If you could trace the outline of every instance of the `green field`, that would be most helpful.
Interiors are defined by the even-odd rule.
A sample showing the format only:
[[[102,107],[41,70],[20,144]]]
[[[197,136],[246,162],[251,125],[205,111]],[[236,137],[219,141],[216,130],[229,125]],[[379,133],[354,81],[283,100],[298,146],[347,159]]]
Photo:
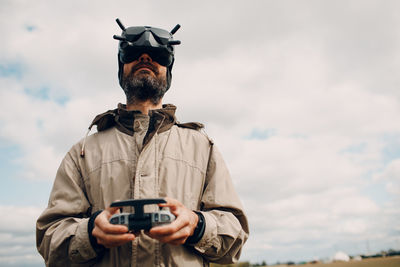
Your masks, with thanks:
[[[400,256],[395,257],[377,258],[365,259],[361,261],[340,262],[328,263],[305,264],[299,265],[285,265],[287,264],[279,265],[269,265],[267,266],[282,267],[300,266],[309,267],[400,267]],[[246,263],[237,263],[239,264],[221,265],[215,264],[211,264],[211,267],[229,266],[232,267],[249,267],[253,265]]]

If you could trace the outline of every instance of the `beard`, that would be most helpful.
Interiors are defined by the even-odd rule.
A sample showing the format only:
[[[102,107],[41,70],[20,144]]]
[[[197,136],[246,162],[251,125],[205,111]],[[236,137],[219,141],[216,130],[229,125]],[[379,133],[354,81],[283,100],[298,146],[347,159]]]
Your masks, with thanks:
[[[140,72],[134,75],[135,70],[134,69],[127,75],[123,75],[122,82],[122,87],[126,95],[127,100],[127,104],[132,104],[149,100],[155,105],[159,103],[162,98],[167,90],[167,84],[166,77],[159,77],[156,71],[156,77],[150,75],[146,73]]]

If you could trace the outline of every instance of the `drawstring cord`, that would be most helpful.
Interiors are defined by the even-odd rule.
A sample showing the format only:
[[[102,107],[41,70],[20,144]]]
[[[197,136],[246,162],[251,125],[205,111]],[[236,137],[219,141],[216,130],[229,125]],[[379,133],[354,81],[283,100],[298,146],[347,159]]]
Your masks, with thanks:
[[[81,152],[80,155],[83,159],[85,155],[85,150],[84,152],[86,140],[91,130],[92,126],[92,124],[88,129],[88,130],[84,138],[83,143],[81,148]]]

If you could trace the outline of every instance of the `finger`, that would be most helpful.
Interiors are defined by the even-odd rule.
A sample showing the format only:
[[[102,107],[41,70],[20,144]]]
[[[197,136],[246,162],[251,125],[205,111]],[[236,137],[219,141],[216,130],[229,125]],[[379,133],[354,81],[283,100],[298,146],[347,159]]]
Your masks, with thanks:
[[[123,225],[117,225],[111,224],[107,222],[107,224],[105,224],[100,227],[103,231],[104,232],[108,234],[123,234],[128,232],[129,230],[127,226]]]
[[[166,243],[176,244],[180,244],[184,243],[186,239],[190,236],[190,228],[188,227],[187,227],[180,229],[180,230],[169,235],[161,235],[150,233],[148,233],[149,236],[158,240],[161,242]],[[183,243],[182,241],[183,239]]]
[[[182,203],[175,199],[167,197],[163,198],[167,201],[167,203],[163,203],[157,204],[161,207],[168,207],[172,210],[170,211],[177,209],[179,207],[183,206]]]
[[[177,216],[177,219],[171,223],[167,225],[158,226],[151,228],[149,232],[152,234],[157,235],[170,235],[181,230],[183,228],[188,226],[189,224],[189,219],[184,215],[180,216]]]
[[[173,198],[166,197],[163,199],[165,199],[167,203],[164,204],[180,205],[181,203],[181,202]]]
[[[99,236],[97,239],[98,243],[107,247],[113,247],[122,245],[135,239],[135,237],[134,235],[130,233],[125,233],[127,234],[111,235],[107,234]]]
[[[100,214],[95,220],[95,228],[97,227],[101,229],[103,232],[111,234],[120,234],[128,232],[128,228],[124,225],[115,225],[110,223],[109,220],[105,214],[104,215]]]
[[[95,227],[92,233],[95,238],[96,238],[97,242],[98,243],[103,245],[106,247],[111,247],[118,246],[135,239],[135,235],[131,233],[126,233],[126,231],[122,233],[113,234],[103,231],[103,229],[99,227]]]
[[[185,243],[188,237],[182,237],[184,238],[177,239],[167,243],[170,243],[168,244],[177,245],[181,245]]]
[[[177,216],[176,220],[175,220],[169,224],[160,226],[157,226],[150,229],[150,232],[156,234],[160,234],[165,235],[174,233],[185,227],[189,224],[189,221],[187,217],[183,215],[181,216]]]
[[[107,217],[109,218],[113,215],[119,213],[120,213],[120,207],[109,207],[105,209],[106,213],[107,213]]]
[[[104,231],[103,230],[103,229],[99,227],[95,227],[93,230],[92,235],[99,239],[105,240],[105,239],[113,237],[118,237],[116,238],[117,240],[119,236],[122,240],[125,238],[135,238],[135,236],[134,234],[125,232],[121,233],[112,233]]]

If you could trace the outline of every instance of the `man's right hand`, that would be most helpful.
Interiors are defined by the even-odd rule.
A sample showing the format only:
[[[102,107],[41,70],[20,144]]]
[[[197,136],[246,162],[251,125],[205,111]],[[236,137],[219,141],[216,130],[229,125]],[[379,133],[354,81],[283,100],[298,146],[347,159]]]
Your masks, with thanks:
[[[92,233],[93,236],[97,239],[97,243],[102,245],[107,248],[110,248],[120,246],[135,239],[135,235],[131,233],[128,233],[128,228],[124,225],[115,225],[108,222],[113,214],[119,213],[119,207],[108,207],[97,216],[94,222],[94,227]]]

